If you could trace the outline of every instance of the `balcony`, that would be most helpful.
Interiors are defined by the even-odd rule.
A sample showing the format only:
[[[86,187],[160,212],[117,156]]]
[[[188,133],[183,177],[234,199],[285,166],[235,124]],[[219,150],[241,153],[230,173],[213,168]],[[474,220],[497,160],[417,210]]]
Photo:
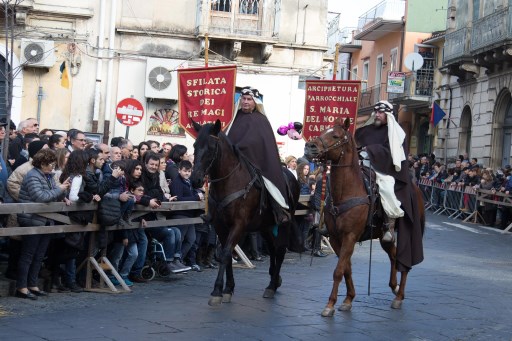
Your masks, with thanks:
[[[277,42],[279,27],[280,1],[248,0],[233,1],[231,0],[211,0],[209,1],[197,0],[198,8],[198,12],[196,31],[199,37],[207,34],[211,37],[229,40],[239,40],[259,42]]]
[[[403,25],[403,18],[405,14],[405,8],[406,0],[385,0],[380,3],[359,17],[358,26],[358,32],[354,37],[355,39],[373,41],[377,40],[387,35],[391,32],[399,31]]]
[[[446,33],[445,37],[443,64],[447,65],[456,62],[467,60],[472,60],[470,52],[470,47],[471,39],[470,32],[471,32],[469,28],[463,28],[447,34]]]
[[[507,44],[512,43],[512,30],[510,16],[512,12],[509,7],[506,7],[480,19],[474,21],[471,36],[471,54],[477,54],[482,53],[490,50],[496,47],[500,47]]]
[[[416,107],[430,104],[433,88],[433,69],[431,73],[425,72],[424,74],[408,73],[405,80],[404,93],[388,93],[389,101],[394,104],[406,105],[412,107]]]
[[[373,107],[379,100],[383,100],[387,99],[386,86],[385,82],[380,84],[381,85],[376,85],[365,89],[361,89],[361,95],[359,105],[359,110],[363,111],[367,109],[373,108]]]
[[[354,27],[343,27],[339,33],[337,40],[340,46],[339,51],[342,53],[351,53],[356,51],[361,50],[362,46],[361,40],[355,40],[354,37],[358,29]]]

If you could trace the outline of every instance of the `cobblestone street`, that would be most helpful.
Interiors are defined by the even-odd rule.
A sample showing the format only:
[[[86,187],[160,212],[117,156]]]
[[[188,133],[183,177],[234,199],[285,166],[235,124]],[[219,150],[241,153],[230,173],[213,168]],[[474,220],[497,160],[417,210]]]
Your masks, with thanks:
[[[7,340],[281,340],[512,340],[512,327],[509,322],[512,299],[512,266],[509,255],[511,236],[502,234],[498,231],[430,215],[425,238],[425,261],[410,272],[406,296],[402,310],[391,310],[390,304],[393,297],[388,287],[388,261],[377,243],[373,243],[371,295],[367,297],[369,242],[357,246],[353,259],[353,269],[357,295],[351,312],[337,312],[333,318],[324,318],[320,315],[330,292],[336,256],[311,259],[308,255],[288,254],[283,267],[283,284],[274,300],[262,299],[263,291],[268,282],[267,269],[268,261],[256,264],[256,269],[235,269],[236,288],[232,303],[213,308],[206,305],[217,273],[211,270],[175,276],[168,280],[156,279],[149,283],[135,285],[131,294],[51,294],[48,298],[31,301],[10,297],[1,297],[0,304],[5,316],[0,319],[0,339]],[[342,300],[345,287],[342,283],[338,305]]]

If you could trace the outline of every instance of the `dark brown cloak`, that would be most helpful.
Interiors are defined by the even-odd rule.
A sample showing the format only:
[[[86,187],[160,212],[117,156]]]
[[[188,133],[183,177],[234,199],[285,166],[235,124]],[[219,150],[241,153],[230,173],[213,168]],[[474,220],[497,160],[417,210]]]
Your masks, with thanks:
[[[369,125],[356,130],[355,137],[357,144],[361,147],[366,147],[370,160],[374,169],[381,173],[395,177],[395,193],[405,213],[404,217],[397,219],[396,227],[398,231],[397,249],[398,271],[408,271],[412,266],[420,263],[423,259],[423,253],[422,234],[420,218],[420,214],[417,205],[416,193],[413,187],[407,160],[402,161],[400,172],[397,172],[393,164],[389,143],[387,125],[379,126]],[[407,151],[407,145],[403,147]]]
[[[242,153],[258,168],[261,170],[262,175],[272,182],[279,190],[287,201],[286,183],[282,171],[281,163],[273,130],[266,116],[257,111],[250,113],[245,113],[239,110],[231,127],[228,136],[232,143],[237,146]]]

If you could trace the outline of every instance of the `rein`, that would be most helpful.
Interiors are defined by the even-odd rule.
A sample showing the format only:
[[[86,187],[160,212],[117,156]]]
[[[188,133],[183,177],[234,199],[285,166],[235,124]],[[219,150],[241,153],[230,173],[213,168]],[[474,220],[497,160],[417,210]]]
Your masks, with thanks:
[[[210,193],[209,197],[212,201],[216,203],[216,209],[219,213],[225,207],[233,201],[241,197],[246,198],[248,193],[257,181],[258,177],[255,173],[250,182],[242,189],[234,192],[224,197],[220,203],[214,198],[213,193]],[[205,171],[205,175],[209,175],[210,171],[218,157],[219,151],[220,138],[213,135],[208,135],[218,141],[216,141],[214,156]],[[229,178],[234,174],[237,169],[241,168],[242,164],[239,159],[237,165],[226,175],[220,178],[210,179],[210,184],[218,183]]]
[[[322,143],[322,147],[324,148],[323,152],[324,154],[331,150],[341,149],[336,164],[331,164],[331,167],[349,167],[353,165],[350,163],[342,165],[340,165],[341,159],[344,156],[345,152],[342,148],[345,144],[348,144],[349,140],[348,136],[345,134],[343,139],[341,139],[333,144],[329,146],[325,146],[327,145],[320,135],[317,137],[320,141]]]

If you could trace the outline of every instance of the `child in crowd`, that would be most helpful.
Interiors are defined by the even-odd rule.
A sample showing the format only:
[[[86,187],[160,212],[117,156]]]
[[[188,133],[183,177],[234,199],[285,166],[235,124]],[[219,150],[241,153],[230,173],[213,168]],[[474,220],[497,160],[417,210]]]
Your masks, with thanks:
[[[119,217],[117,224],[121,230],[114,231],[114,241],[109,253],[109,259],[115,269],[117,270],[127,286],[132,286],[133,284],[128,278],[129,273],[132,266],[137,258],[138,254],[137,244],[138,236],[135,229],[121,229],[132,226],[130,219],[135,203],[135,196],[131,195],[126,201],[120,201],[121,194],[125,193],[127,189],[126,180],[124,175],[117,178],[117,183],[103,198],[103,203],[110,202],[115,203],[116,199],[118,204],[107,205],[108,212],[105,207],[104,215],[109,215],[113,217]],[[124,160],[120,160],[112,162],[111,166],[113,170],[117,168],[124,171],[126,165]],[[114,285],[120,285],[115,277],[111,276],[111,280]],[[126,251],[126,258],[121,265],[121,258]]]
[[[192,165],[190,161],[186,160],[182,160],[179,164],[179,175],[172,181],[170,189],[172,196],[176,196],[177,201],[199,201],[204,199],[204,195],[201,193],[194,190],[189,179],[192,172]],[[196,262],[196,251],[195,247],[196,235],[194,225],[180,225],[179,228],[181,232],[183,245],[182,246],[182,254],[187,260],[194,271],[202,271]],[[194,217],[194,212],[189,210],[185,211],[176,211],[172,216],[172,218],[187,218]]]

